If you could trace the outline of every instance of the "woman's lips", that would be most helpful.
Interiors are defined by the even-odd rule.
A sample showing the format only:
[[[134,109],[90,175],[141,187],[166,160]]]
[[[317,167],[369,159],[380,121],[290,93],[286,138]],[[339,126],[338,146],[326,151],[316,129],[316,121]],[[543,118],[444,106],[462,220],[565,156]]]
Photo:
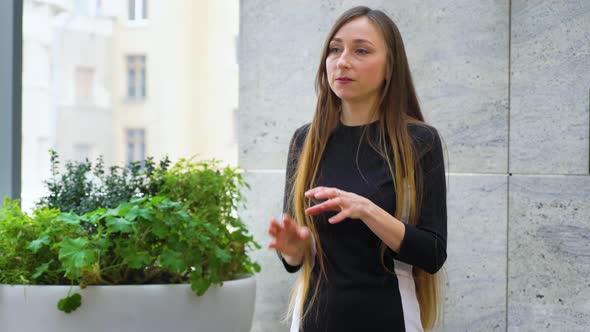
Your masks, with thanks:
[[[336,82],[343,84],[347,84],[352,82],[353,80],[346,78],[340,78],[336,79]]]

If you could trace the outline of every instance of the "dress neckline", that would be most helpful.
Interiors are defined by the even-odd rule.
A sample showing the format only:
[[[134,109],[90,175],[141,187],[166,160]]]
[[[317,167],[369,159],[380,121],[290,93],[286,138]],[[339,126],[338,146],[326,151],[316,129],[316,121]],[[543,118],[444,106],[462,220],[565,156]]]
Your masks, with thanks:
[[[348,125],[344,124],[340,118],[338,120],[338,127],[341,131],[348,132],[356,132],[366,128],[372,129],[377,127],[379,125],[380,121],[379,119],[375,121],[366,124],[356,125]]]

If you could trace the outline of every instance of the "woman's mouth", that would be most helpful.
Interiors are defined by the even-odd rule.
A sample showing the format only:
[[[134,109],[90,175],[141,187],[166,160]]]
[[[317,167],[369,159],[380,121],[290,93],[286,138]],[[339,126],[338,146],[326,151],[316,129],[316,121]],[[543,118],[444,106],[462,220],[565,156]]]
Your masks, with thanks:
[[[336,79],[336,82],[343,84],[347,84],[353,81],[352,79],[345,77],[340,77]]]

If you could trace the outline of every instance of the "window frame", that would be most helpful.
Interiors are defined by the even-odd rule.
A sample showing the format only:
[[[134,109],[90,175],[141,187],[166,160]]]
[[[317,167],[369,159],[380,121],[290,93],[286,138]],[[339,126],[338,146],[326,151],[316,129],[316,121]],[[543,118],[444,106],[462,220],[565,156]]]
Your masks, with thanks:
[[[21,198],[22,156],[22,89],[23,15],[23,1],[13,0],[0,1],[0,40],[5,47],[0,48],[0,109],[7,110],[0,112],[0,200],[7,196],[13,199]]]
[[[142,102],[147,99],[147,56],[144,54],[127,54],[125,57],[125,67],[127,84],[126,85],[125,99],[129,101]],[[131,78],[131,73],[133,73],[133,78]]]

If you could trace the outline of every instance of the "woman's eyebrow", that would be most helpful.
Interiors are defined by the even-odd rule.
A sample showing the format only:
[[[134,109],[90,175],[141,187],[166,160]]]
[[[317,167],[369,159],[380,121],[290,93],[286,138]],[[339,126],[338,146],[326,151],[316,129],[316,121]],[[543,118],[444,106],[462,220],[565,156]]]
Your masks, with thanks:
[[[359,39],[355,39],[351,42],[358,44],[362,43],[366,43],[372,45],[374,44],[370,42],[370,41],[366,39],[358,38]],[[334,38],[330,41],[333,42],[342,42],[342,39],[340,38]]]

